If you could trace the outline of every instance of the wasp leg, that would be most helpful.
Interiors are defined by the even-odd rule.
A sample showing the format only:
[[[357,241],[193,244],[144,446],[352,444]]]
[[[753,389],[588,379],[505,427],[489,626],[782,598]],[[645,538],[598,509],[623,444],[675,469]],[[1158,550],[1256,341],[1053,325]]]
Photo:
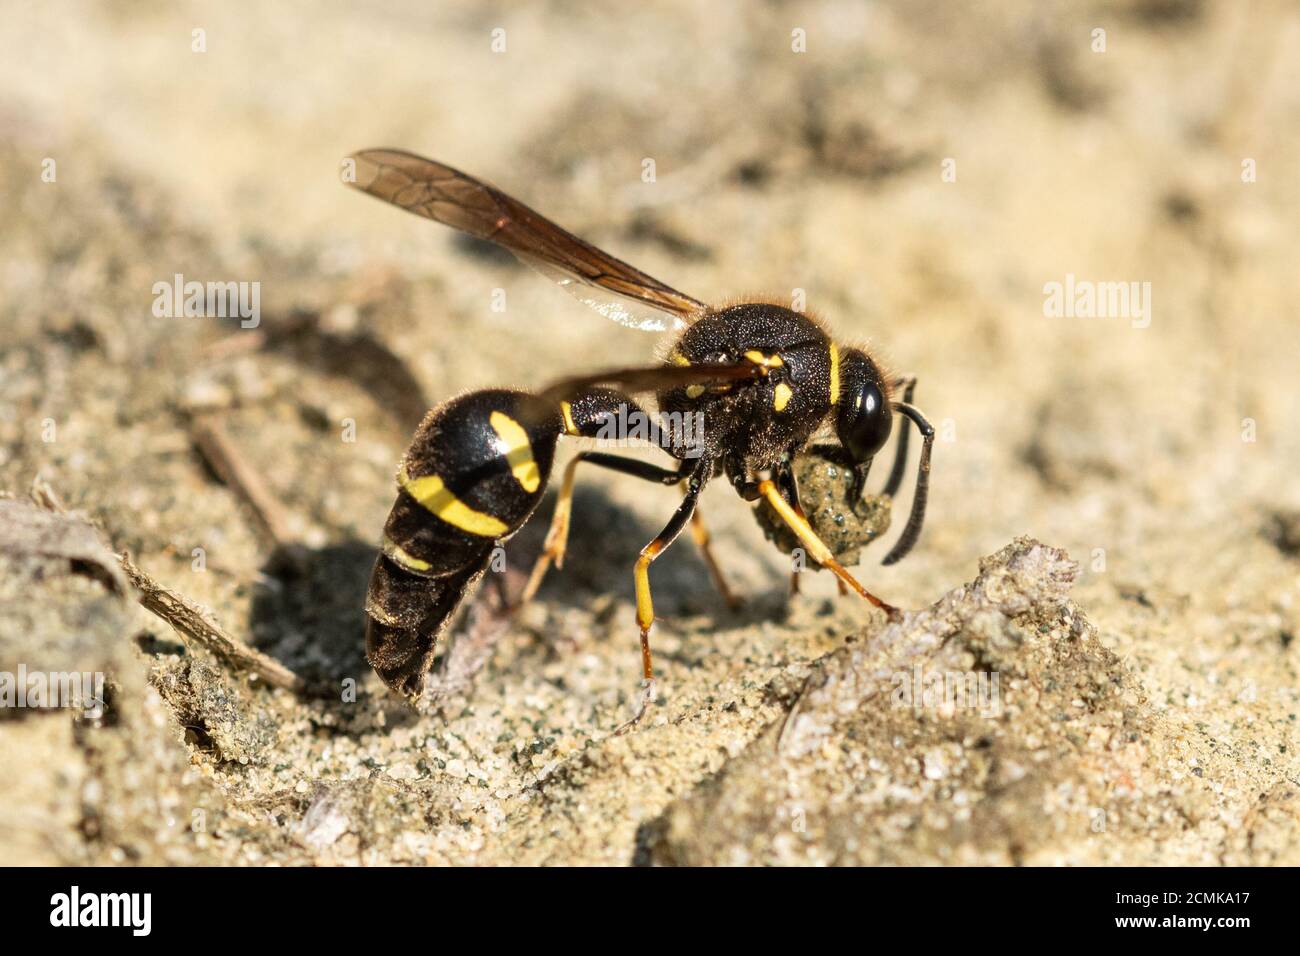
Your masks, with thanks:
[[[743,600],[734,594],[728,585],[720,565],[712,551],[711,544],[711,537],[705,525],[698,506],[691,516],[691,526],[693,537],[707,566],[714,585],[730,609],[737,610],[743,605]]]
[[[776,480],[781,492],[785,497],[798,516],[806,521],[806,516],[802,510],[799,498],[797,481],[792,468],[787,462],[776,470]],[[792,598],[800,594],[799,564],[795,563],[792,567],[790,581],[789,593]]]
[[[798,514],[785,499],[771,480],[763,480],[758,483],[758,493],[766,499],[806,547],[810,557],[833,572],[841,581],[877,607],[885,611],[892,618],[900,613],[898,609],[884,602],[866,589],[835,559],[833,553],[819,538],[805,519]]]
[[[681,504],[660,534],[642,549],[634,568],[637,622],[639,627],[643,669],[642,691],[637,711],[633,717],[615,730],[615,735],[624,734],[640,721],[655,698],[655,684],[649,636],[655,617],[649,579],[649,569],[654,560],[667,549],[680,534],[692,516],[711,466],[699,466],[687,480],[687,493]]]
[[[517,610],[527,604],[534,596],[552,563],[558,568],[562,567],[570,524],[575,473],[578,464],[585,461],[594,465],[662,484],[674,484],[680,480],[679,472],[632,459],[598,452],[584,451],[578,453],[567,465],[559,492],[555,509],[542,552],[536,560],[527,583],[516,606]]]

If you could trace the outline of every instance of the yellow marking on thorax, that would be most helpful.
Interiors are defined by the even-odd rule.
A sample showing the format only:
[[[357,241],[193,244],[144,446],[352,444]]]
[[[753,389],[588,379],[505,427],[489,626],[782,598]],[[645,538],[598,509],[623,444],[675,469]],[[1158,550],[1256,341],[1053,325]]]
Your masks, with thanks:
[[[688,398],[693,399],[700,397],[706,390],[705,386],[699,385],[689,385],[686,390],[686,394]]]
[[[779,355],[775,354],[769,356],[757,350],[751,350],[744,353],[744,357],[756,365],[767,368],[774,368],[785,364]]]
[[[837,406],[840,394],[840,356],[838,346],[832,341],[829,345],[830,373],[829,396],[831,407]]]
[[[776,412],[781,412],[785,409],[792,397],[793,393],[791,388],[785,383],[779,383],[774,390],[773,407]]]
[[[571,435],[578,435],[579,432],[573,418],[571,404],[567,401],[561,401],[560,405],[566,434]]]
[[[540,485],[540,473],[533,456],[531,445],[526,430],[517,422],[502,412],[493,411],[489,419],[490,425],[498,437],[498,450],[505,456],[514,477],[525,491],[530,494],[536,491]]]
[[[463,531],[480,537],[498,538],[510,531],[508,526],[495,517],[476,510],[463,502],[449,489],[438,475],[429,475],[412,479],[406,474],[404,466],[399,472],[398,485],[427,510],[449,524]]]
[[[420,572],[427,571],[431,568],[430,563],[415,557],[406,551],[389,537],[385,535],[382,542],[381,549],[386,556],[400,566],[408,570]]]
[[[684,367],[690,366],[690,361],[676,349],[673,349],[668,356],[669,361],[674,365]]]

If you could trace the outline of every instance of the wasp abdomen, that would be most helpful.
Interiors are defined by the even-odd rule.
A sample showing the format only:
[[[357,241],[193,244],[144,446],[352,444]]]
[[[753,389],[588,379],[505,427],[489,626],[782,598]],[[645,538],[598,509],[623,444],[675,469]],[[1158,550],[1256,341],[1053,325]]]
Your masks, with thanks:
[[[507,538],[522,525],[537,505],[549,477],[560,428],[558,414],[540,423],[529,423],[523,414],[528,395],[504,390],[486,390],[459,397],[433,410],[419,426],[398,472],[399,495],[385,527],[384,553],[395,563],[416,575],[431,576],[453,573],[480,559],[484,545]]]
[[[381,554],[373,569],[366,601],[367,623],[365,646],[367,660],[389,687],[411,698],[418,698],[423,688],[424,677],[432,663],[437,637],[488,564],[487,558],[458,572],[434,578],[416,576],[408,573]]]
[[[372,573],[367,598],[367,659],[390,687],[408,695],[418,695],[439,634],[490,559],[493,549],[522,526],[539,502],[547,482],[562,425],[558,411],[539,422],[526,394],[505,390],[484,390],[456,398],[431,411],[420,425],[398,471],[398,495],[385,526],[381,554]]]

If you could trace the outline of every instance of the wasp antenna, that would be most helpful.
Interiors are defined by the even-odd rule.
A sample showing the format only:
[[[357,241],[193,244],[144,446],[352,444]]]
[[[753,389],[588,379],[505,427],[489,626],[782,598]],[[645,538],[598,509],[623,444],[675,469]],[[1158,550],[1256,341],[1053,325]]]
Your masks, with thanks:
[[[894,497],[901,486],[906,467],[909,448],[909,431],[905,426],[899,433],[894,460],[889,477],[882,493],[887,496]],[[902,402],[910,405],[913,400],[913,395],[917,380],[915,376],[907,376],[894,381],[893,387],[903,387]]]
[[[919,410],[906,402],[893,403],[893,409],[909,418],[923,435],[923,443],[913,500],[908,520],[901,536],[881,564],[890,565],[896,563],[908,554],[919,538],[923,526],[928,496],[928,488],[934,432],[933,427]]]

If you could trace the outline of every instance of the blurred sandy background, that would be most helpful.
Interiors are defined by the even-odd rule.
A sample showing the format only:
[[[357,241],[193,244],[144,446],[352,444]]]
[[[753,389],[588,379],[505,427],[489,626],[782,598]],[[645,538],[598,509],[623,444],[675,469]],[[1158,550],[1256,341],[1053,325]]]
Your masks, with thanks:
[[[0,721],[0,762],[31,770],[1,785],[0,855],[23,862],[629,862],[635,859],[820,862],[1300,862],[1296,745],[1300,431],[1296,430],[1300,230],[1300,18],[1292,4],[1143,0],[1131,3],[803,3],[450,5],[19,3],[8,0],[0,40],[0,488],[22,497],[38,472],[161,580],[212,608],[231,630],[299,670],[362,682],[357,706],[321,706],[226,675],[139,608],[78,614],[80,596],[52,583],[11,585],[7,657],[78,634],[120,682],[124,724],[91,732],[59,714]],[[787,608],[785,562],[723,486],[705,496],[711,528],[750,606],[729,616],[685,540],[654,567],[665,700],[641,733],[608,741],[637,685],[630,563],[672,510],[674,493],[592,473],[578,499],[572,562],[500,644],[479,687],[452,716],[407,717],[363,666],[359,610],[373,544],[392,499],[392,471],[423,405],[486,384],[539,385],[568,371],[652,359],[659,341],[601,320],[526,270],[341,185],[341,158],[369,145],[407,148],[483,176],[595,243],[706,302],[806,289],[808,305],[844,340],[871,342],[895,368],[919,375],[917,401],[939,428],[928,530],[911,558],[886,570],[871,551],[859,574],[888,601],[921,608],[974,576],[978,559],[1024,533],[1069,552],[1082,569],[1071,596],[1092,626],[1089,661],[1122,687],[1143,731],[1122,744],[1057,725],[1059,751],[1008,719],[998,731],[1049,772],[1040,785],[1005,789],[976,755],[970,729],[896,727],[850,799],[861,811],[847,831],[817,831],[815,807],[836,805],[826,792],[804,793],[812,828],[787,841],[736,839],[710,856],[662,820],[792,707],[770,682],[880,625],[818,575]],[[248,512],[195,454],[186,427],[195,410],[212,411],[284,505],[291,534],[314,549],[306,575],[284,580]],[[173,277],[261,282],[261,326],[152,316],[152,284]],[[1044,285],[1067,279],[1151,283],[1152,319],[1044,317]],[[970,805],[992,808],[999,826],[971,825]],[[1053,825],[1021,834],[1019,822],[1046,814]]]

